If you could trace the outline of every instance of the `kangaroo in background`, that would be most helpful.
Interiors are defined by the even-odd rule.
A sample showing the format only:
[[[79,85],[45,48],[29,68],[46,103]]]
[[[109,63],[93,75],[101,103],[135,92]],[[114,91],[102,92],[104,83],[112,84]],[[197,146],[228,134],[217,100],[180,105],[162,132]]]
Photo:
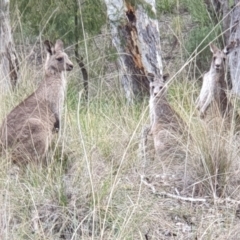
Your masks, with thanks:
[[[171,106],[167,100],[166,95],[166,90],[165,83],[168,76],[164,75],[163,79],[157,78],[152,74],[148,73],[148,78],[150,82],[150,102],[149,100],[150,112],[151,126],[150,133],[153,137],[155,151],[159,156],[165,150],[171,149],[175,145],[176,147],[176,142],[173,140],[176,140],[176,135],[181,134],[185,125],[182,119],[177,113]]]
[[[235,48],[236,42],[231,42],[231,43],[222,50],[221,50],[214,45],[210,43],[210,49],[213,54],[210,69],[207,73],[204,74],[202,87],[199,96],[196,101],[196,107],[200,112],[200,116],[202,119],[205,115],[207,110],[211,103],[215,104],[217,112],[222,116],[226,116],[229,112],[232,107],[230,102],[228,101],[226,92],[227,88],[227,84],[225,80],[225,75],[226,59],[228,54]]]
[[[45,76],[36,91],[24,100],[9,113],[4,120],[0,129],[0,149],[5,150],[8,148],[12,148],[12,160],[17,163],[26,163],[32,161],[41,161],[45,155],[53,138],[53,134],[57,131],[60,126],[60,120],[62,111],[66,85],[65,71],[70,71],[73,69],[73,65],[68,56],[63,50],[63,43],[61,40],[57,40],[55,46],[48,40],[44,42],[47,55],[45,66]]]

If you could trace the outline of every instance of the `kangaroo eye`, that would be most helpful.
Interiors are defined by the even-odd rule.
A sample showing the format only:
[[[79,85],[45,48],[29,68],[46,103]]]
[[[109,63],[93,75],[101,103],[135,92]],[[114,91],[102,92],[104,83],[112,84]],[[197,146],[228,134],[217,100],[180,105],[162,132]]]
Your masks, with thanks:
[[[61,57],[57,58],[58,61],[60,62],[64,59]]]

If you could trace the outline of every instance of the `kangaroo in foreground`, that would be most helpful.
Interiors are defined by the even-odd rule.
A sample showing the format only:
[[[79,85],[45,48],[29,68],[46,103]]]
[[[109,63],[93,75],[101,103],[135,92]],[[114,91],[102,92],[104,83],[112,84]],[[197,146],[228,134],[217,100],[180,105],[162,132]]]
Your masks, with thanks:
[[[225,79],[225,75],[226,59],[228,54],[234,49],[236,44],[235,42],[232,42],[222,50],[218,49],[214,44],[210,44],[210,49],[213,54],[210,69],[207,73],[204,74],[202,87],[200,93],[199,97],[197,98],[196,105],[197,108],[200,112],[200,116],[202,119],[205,115],[207,110],[211,103],[214,103],[215,110],[222,116],[227,116],[232,107],[230,102],[228,101],[226,92],[227,86]]]
[[[62,113],[66,84],[66,80],[64,74],[65,71],[70,71],[73,69],[73,65],[68,56],[63,50],[63,43],[61,40],[57,40],[55,46],[48,40],[44,42],[47,53],[47,56],[45,64],[45,75],[44,79],[40,84],[36,91],[24,100],[9,113],[4,120],[0,129],[0,149],[5,150],[10,147],[12,151],[12,161],[21,164],[32,161],[36,161],[37,162],[42,160],[46,154],[54,134],[58,129],[60,125],[61,111]]]
[[[176,139],[179,134],[181,135],[183,131],[183,128],[185,125],[182,119],[177,113],[171,106],[167,100],[166,95],[166,88],[165,86],[166,76],[163,76],[163,80],[159,78],[157,78],[152,74],[148,74],[148,78],[150,82],[150,102],[149,100],[150,110],[151,126],[150,133],[153,137],[155,151],[159,156],[163,151],[171,149],[171,147],[176,146]]]

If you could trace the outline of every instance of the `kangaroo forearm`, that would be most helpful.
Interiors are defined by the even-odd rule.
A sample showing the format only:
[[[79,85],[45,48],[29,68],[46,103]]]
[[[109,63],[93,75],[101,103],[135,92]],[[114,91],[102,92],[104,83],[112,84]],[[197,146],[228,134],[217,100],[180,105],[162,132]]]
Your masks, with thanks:
[[[211,100],[212,98],[210,94],[209,95],[207,99],[201,109],[201,113],[205,114],[205,113],[211,102]]]

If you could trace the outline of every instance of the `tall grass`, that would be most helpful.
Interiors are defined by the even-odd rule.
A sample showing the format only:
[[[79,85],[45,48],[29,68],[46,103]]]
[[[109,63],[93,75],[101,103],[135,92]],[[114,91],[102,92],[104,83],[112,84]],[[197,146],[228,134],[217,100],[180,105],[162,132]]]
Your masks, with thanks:
[[[56,137],[47,157],[48,162],[47,167],[32,164],[20,169],[12,164],[9,156],[1,157],[0,174],[0,239],[18,240],[25,239],[97,239],[114,239],[118,240],[127,239],[223,239],[238,239],[240,234],[239,221],[236,215],[240,199],[239,192],[239,135],[235,132],[234,119],[227,127],[220,118],[205,121],[199,118],[194,102],[200,90],[200,84],[196,83],[186,71],[187,65],[183,66],[181,71],[177,73],[177,69],[172,69],[168,92],[168,101],[186,123],[187,138],[178,145],[184,154],[180,156],[171,151],[167,157],[158,156],[155,160],[141,157],[142,149],[139,149],[142,130],[149,121],[148,100],[131,105],[127,105],[123,94],[120,89],[117,68],[105,69],[113,64],[105,61],[106,57],[101,55],[94,44],[89,44],[87,66],[90,73],[90,91],[89,102],[84,99],[81,84],[78,80],[80,71],[76,65],[68,77],[68,88],[61,130]],[[42,64],[38,67],[28,61],[23,50],[21,60],[21,82],[16,93],[0,93],[0,119],[2,120],[7,113],[35,89],[42,76]],[[164,1],[164,9],[173,8],[173,1]],[[201,198],[207,201],[193,201]],[[105,37],[102,41],[108,46]],[[22,46],[28,45],[22,41]],[[191,58],[189,63],[195,60]],[[72,51],[70,45],[70,56]],[[180,197],[185,197],[187,201]]]
[[[24,169],[18,169],[11,164],[9,158],[3,158],[0,169],[1,209],[1,222],[0,232],[2,239],[144,239],[148,238],[159,239],[165,236],[176,236],[180,239],[190,238],[197,235],[214,239],[215,234],[213,230],[215,224],[221,225],[221,217],[217,215],[215,220],[208,219],[210,226],[206,226],[204,222],[204,214],[208,214],[208,206],[199,204],[187,207],[186,203],[182,204],[173,199],[158,198],[158,193],[164,192],[196,198],[201,197],[214,199],[230,197],[237,200],[239,196],[237,188],[239,165],[237,144],[233,132],[210,127],[199,118],[194,107],[194,101],[200,87],[193,82],[179,79],[170,85],[168,97],[171,104],[187,123],[191,137],[181,145],[186,153],[185,158],[180,158],[172,153],[167,159],[153,160],[146,163],[139,156],[139,146],[141,130],[149,120],[147,108],[149,103],[144,102],[133,105],[127,105],[124,98],[114,91],[110,92],[106,85],[102,84],[102,89],[97,90],[92,87],[94,93],[87,104],[83,98],[81,92],[76,91],[72,84],[78,71],[76,70],[68,76],[69,86],[63,119],[63,127],[59,136],[56,136],[55,144],[49,154],[47,167],[38,167],[33,164],[28,166]],[[37,77],[35,70],[31,69],[28,64],[22,66],[23,75],[21,85],[18,91],[13,94],[2,95],[1,109],[5,109],[1,114],[1,120],[7,112],[33,90],[37,84],[28,80]],[[237,230],[233,228],[233,215],[224,216],[227,233],[221,230],[217,231],[220,236],[235,234]],[[188,229],[190,225],[185,220],[185,214],[197,219],[194,223],[198,227],[194,230],[185,232],[182,228]],[[149,185],[147,187],[142,179],[146,179]],[[214,211],[218,212],[217,206],[213,205]],[[98,81],[105,81],[101,76]],[[113,77],[113,82],[118,80]],[[154,188],[155,192],[150,191]]]

